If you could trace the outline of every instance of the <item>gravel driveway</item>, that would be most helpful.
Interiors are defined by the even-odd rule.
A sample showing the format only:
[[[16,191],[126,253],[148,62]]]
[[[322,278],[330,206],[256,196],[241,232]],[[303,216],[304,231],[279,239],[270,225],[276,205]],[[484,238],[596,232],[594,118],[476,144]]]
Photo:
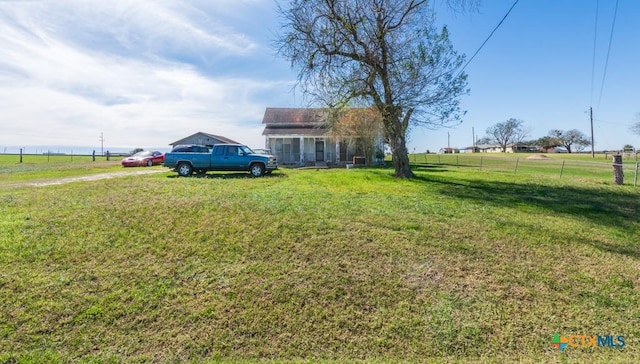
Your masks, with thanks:
[[[23,187],[27,186],[36,187],[41,187],[75,182],[90,181],[135,175],[143,175],[156,173],[167,172],[167,169],[146,169],[144,170],[128,171],[104,173],[88,175],[84,176],[68,177],[63,178],[21,182],[5,184],[0,184],[0,187]]]

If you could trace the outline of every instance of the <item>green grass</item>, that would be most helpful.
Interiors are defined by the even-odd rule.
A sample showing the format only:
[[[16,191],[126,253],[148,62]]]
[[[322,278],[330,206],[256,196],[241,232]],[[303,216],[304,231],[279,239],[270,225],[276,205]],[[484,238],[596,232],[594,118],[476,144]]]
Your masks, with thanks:
[[[93,160],[91,155],[63,155],[29,154],[23,154],[22,159],[22,163],[33,164],[60,163],[68,163],[73,162],[78,163],[94,161]],[[0,154],[0,165],[15,165],[20,164],[20,154]],[[96,161],[106,161],[105,157],[96,155]],[[111,158],[120,160],[122,158]]]
[[[0,189],[0,362],[241,361],[365,361],[592,362],[638,362],[640,358],[640,296],[639,292],[640,189],[586,179],[579,181],[523,174],[493,173],[465,167],[418,167],[416,180],[394,180],[389,169],[282,170],[262,179],[238,175],[211,174],[206,178],[178,178],[169,173],[33,188]],[[554,334],[625,335],[625,348],[569,348],[561,354],[548,345]]]
[[[432,169],[440,166],[480,170],[490,173],[524,174],[534,178],[560,178],[572,180],[578,183],[586,182],[610,183],[613,178],[611,155],[608,159],[604,159],[605,154],[597,155],[593,160],[590,154],[543,154],[544,159],[527,159],[531,156],[541,156],[535,153],[481,153],[469,154],[463,153],[461,154],[418,154],[410,156],[410,161],[419,168],[426,169]],[[636,162],[634,157],[626,157],[623,161],[623,166],[625,177],[625,184],[632,185],[636,182]]]
[[[45,155],[29,155],[23,156],[23,163],[19,163],[19,155],[14,155],[0,154],[0,188],[4,184],[25,181],[45,180],[50,179],[69,177],[83,176],[92,174],[105,173],[124,170],[120,162],[122,158],[113,158],[109,161],[97,157],[95,163],[90,156],[73,156],[73,161],[70,156],[62,156],[56,155],[49,158]]]

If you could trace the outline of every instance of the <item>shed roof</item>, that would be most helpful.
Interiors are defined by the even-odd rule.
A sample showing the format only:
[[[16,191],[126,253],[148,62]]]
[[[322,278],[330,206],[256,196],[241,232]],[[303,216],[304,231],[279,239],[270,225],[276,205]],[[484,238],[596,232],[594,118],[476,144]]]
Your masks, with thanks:
[[[202,132],[198,132],[191,135],[174,142],[168,145],[172,145],[187,144],[187,140],[195,137],[199,135],[201,135],[217,141],[219,141],[216,143],[242,144],[230,139],[223,136],[217,135]]]

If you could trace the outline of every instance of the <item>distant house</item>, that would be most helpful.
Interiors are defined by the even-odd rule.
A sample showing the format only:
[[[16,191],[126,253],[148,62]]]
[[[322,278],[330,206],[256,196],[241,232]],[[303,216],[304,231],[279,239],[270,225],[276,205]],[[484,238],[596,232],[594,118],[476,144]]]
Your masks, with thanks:
[[[516,145],[518,146],[513,146],[511,147],[513,151],[520,153],[524,152],[525,153],[536,153],[541,151],[541,149],[539,146],[527,145]]]
[[[327,121],[329,110],[324,108],[266,108],[262,122],[265,126],[262,134],[265,136],[265,147],[270,150],[272,154],[276,155],[279,163],[290,164],[351,163],[353,157],[362,155],[356,146],[330,136]],[[382,146],[382,137],[379,137],[379,149],[384,150]]]
[[[540,147],[536,146],[521,145],[517,145],[509,144],[506,148],[506,153],[536,152],[540,152]],[[502,146],[497,144],[480,144],[476,146],[476,151],[483,153],[502,153]],[[467,148],[470,152],[474,147],[469,147]]]
[[[235,144],[239,144],[239,143],[223,136],[205,133],[203,132],[198,132],[194,134],[169,144],[174,147],[178,145],[193,144],[204,145],[211,148],[214,144],[229,143]]]
[[[502,148],[500,145],[492,144],[478,144],[476,147],[480,153],[498,153],[502,152]],[[509,146],[506,151],[509,152]]]
[[[458,148],[444,147],[446,148],[441,148],[439,151],[440,154],[451,154],[460,153],[460,151]]]
[[[555,146],[553,147],[549,147],[545,148],[543,147],[539,148],[539,151],[545,153],[567,153],[567,149],[563,147],[559,146]]]

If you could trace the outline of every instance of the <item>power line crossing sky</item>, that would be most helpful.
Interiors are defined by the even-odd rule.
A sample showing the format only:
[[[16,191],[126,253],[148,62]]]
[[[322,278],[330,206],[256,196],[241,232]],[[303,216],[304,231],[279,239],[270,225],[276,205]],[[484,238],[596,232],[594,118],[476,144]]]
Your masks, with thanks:
[[[300,93],[292,91],[296,76],[286,61],[275,56],[272,41],[280,27],[273,0],[123,0],[88,2],[79,0],[39,1],[4,1],[0,1],[0,147],[39,145],[99,146],[101,132],[109,147],[160,147],[198,131],[220,134],[255,147],[263,147],[261,118],[266,107],[305,107],[307,103]],[[588,109],[594,101],[596,150],[618,149],[625,144],[640,145],[640,137],[629,134],[629,127],[640,110],[638,86],[640,79],[638,40],[640,36],[640,2],[622,1],[520,0],[484,0],[476,13],[454,13],[442,2],[437,2],[438,24],[447,25],[454,47],[469,57],[479,51],[466,68],[471,94],[463,98],[464,122],[455,128],[438,130],[414,129],[410,138],[409,151],[437,150],[447,145],[462,147],[472,145],[472,127],[480,138],[488,126],[512,118],[522,119],[532,130],[531,139],[546,135],[550,129],[575,129],[589,133]]]

